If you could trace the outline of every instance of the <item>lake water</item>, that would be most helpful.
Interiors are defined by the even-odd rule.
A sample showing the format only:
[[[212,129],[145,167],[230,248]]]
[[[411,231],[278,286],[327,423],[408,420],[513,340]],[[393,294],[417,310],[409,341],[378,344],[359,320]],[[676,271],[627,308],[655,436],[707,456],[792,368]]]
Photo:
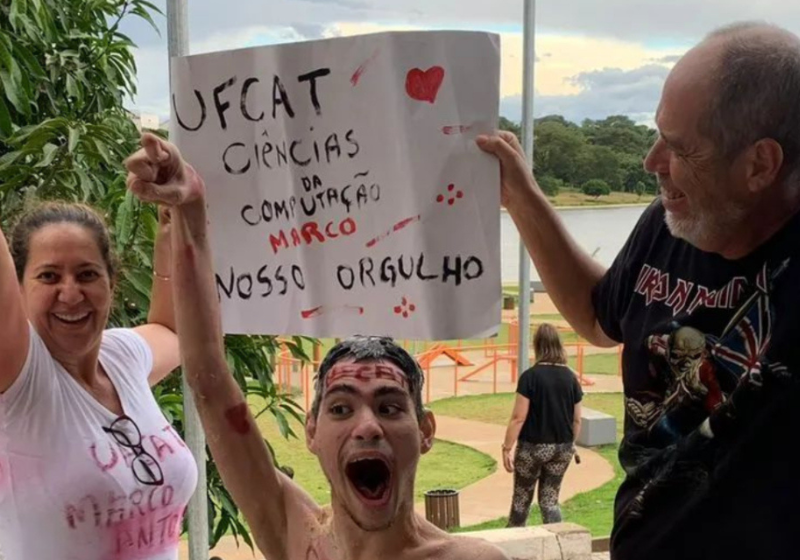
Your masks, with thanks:
[[[566,208],[557,210],[567,229],[583,249],[605,266],[610,266],[627,239],[647,205],[602,208]],[[501,250],[502,284],[517,284],[519,279],[519,235],[511,217],[505,212],[501,212]],[[531,280],[540,280],[535,267],[531,266]],[[534,215],[529,219],[537,219]]]

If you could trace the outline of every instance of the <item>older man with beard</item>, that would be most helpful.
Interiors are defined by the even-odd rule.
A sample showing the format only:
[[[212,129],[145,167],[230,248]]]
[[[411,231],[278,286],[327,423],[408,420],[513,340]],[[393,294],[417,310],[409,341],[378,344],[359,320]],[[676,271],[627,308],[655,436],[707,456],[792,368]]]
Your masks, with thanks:
[[[623,373],[626,401],[625,435],[619,453],[627,476],[617,495],[611,550],[615,560],[697,558],[787,558],[797,556],[796,539],[789,520],[796,519],[800,493],[797,470],[786,458],[785,448],[799,433],[800,322],[800,39],[782,28],[760,23],[740,23],[714,31],[676,63],[665,83],[655,118],[659,134],[643,165],[659,179],[660,196],[643,214],[627,242],[608,271],[591,259],[570,237],[531,174],[516,138],[506,133],[477,139],[480,147],[500,159],[503,178],[502,199],[517,226],[551,298],[578,333],[599,347],[624,343]],[[674,344],[688,328],[699,332],[698,367],[717,376],[686,387],[698,393],[670,400],[679,381],[665,356],[675,355],[679,348],[654,349],[648,340]],[[710,389],[721,392],[710,406],[704,396]]]

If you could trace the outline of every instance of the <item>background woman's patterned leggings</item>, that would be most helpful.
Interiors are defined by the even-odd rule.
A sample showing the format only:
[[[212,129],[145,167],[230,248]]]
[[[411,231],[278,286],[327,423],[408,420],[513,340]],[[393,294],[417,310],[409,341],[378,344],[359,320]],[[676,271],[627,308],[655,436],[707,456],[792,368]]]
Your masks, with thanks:
[[[528,518],[536,482],[539,481],[538,500],[544,524],[561,522],[561,513],[558,501],[561,483],[575,451],[573,443],[555,444],[535,444],[518,440],[514,460],[514,488],[508,527],[524,527]]]

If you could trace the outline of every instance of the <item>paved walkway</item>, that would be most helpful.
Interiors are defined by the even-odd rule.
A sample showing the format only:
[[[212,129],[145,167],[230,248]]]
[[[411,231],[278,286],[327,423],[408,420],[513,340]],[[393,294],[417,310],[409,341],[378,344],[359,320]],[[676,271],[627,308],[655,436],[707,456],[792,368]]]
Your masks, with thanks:
[[[512,476],[503,469],[500,448],[505,432],[505,426],[484,423],[437,415],[437,438],[470,446],[493,457],[498,463],[498,469],[487,477],[461,490],[459,498],[461,526],[466,526],[491,520],[508,515],[512,490]],[[577,494],[597,488],[613,478],[613,468],[605,459],[590,449],[580,448],[581,464],[572,463],[565,476],[560,496],[562,503]],[[263,560],[260,554],[254,556],[244,544],[238,550],[232,537],[225,537],[212,552],[211,556],[217,556],[224,560]],[[183,560],[189,559],[185,541],[179,558]],[[419,502],[415,508],[424,517],[424,502]]]
[[[461,490],[459,500],[462,526],[467,526],[508,516],[513,485],[513,476],[502,467],[501,445],[505,435],[505,426],[442,416],[437,416],[437,438],[455,442],[472,447],[494,458],[498,464],[498,469],[491,475]],[[597,488],[613,478],[613,468],[604,458],[590,449],[580,448],[581,464],[571,463],[563,482],[560,497],[562,503],[577,494]],[[417,504],[417,510],[424,516],[424,504]]]

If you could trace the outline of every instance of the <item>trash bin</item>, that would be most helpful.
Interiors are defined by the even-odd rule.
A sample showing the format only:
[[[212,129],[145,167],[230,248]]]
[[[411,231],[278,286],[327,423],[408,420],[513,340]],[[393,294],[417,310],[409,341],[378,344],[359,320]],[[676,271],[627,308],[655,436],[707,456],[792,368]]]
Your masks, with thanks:
[[[458,497],[459,493],[457,490],[449,489],[437,489],[425,492],[425,505],[426,519],[441,529],[446,531],[452,528],[456,528],[460,526],[460,518]]]

